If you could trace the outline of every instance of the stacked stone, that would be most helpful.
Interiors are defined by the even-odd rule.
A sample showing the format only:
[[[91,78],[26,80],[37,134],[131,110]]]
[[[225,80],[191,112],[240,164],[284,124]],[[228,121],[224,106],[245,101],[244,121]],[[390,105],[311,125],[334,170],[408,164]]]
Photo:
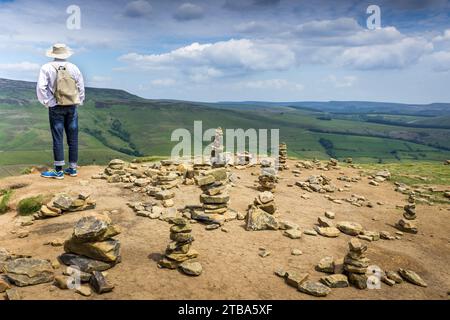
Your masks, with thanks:
[[[352,238],[349,243],[349,250],[348,254],[344,257],[344,270],[348,277],[349,282],[359,289],[365,289],[367,286],[367,280],[368,278],[366,274],[370,263],[370,260],[364,255],[367,250],[367,246],[362,244],[358,239]]]
[[[261,173],[258,178],[259,185],[258,190],[261,191],[267,191],[274,192],[277,184],[278,180],[276,173],[276,169],[272,167],[272,163],[268,160],[262,160],[260,164],[261,166]]]
[[[123,181],[126,176],[125,166],[125,162],[122,160],[118,159],[114,159],[109,162],[109,163],[107,167],[105,168],[104,173],[101,177],[102,178],[106,179],[108,183],[116,183],[123,182]],[[92,177],[96,179],[96,176]]]
[[[227,212],[230,198],[228,193],[227,180],[227,170],[224,168],[217,168],[206,171],[203,176],[197,176],[196,179],[197,184],[201,187],[202,193],[200,196],[200,201],[202,204],[202,206],[205,215],[211,215],[217,219],[217,215],[223,215]]]
[[[274,195],[270,192],[261,192],[255,199],[253,204],[249,206],[246,218],[246,229],[250,231],[265,230],[277,230],[279,227],[279,223],[275,217],[277,209],[274,200]]]
[[[120,233],[120,229],[111,223],[111,219],[106,215],[95,214],[81,218],[76,224],[71,238],[65,241],[64,246],[65,253],[80,255],[92,259],[104,262],[112,266],[119,262],[121,258],[120,253],[120,241],[112,238]]]
[[[56,195],[48,204],[40,206],[41,208],[34,216],[35,219],[43,219],[56,217],[61,215],[67,212],[71,212],[89,210],[96,208],[96,201],[91,198],[89,193],[85,192],[81,192],[76,199],[66,194],[62,194]]]
[[[279,170],[283,170],[288,169],[287,162],[287,147],[286,143],[283,143],[279,144],[279,155],[278,160]]]
[[[64,246],[65,253],[59,256],[60,261],[66,265],[72,267],[76,267],[84,276],[85,282],[89,281],[92,288],[98,293],[110,292],[114,287],[108,283],[101,272],[111,268],[121,261],[120,248],[120,241],[112,238],[120,233],[120,229],[116,226],[112,224],[110,218],[106,215],[94,214],[94,215],[83,217],[76,224],[71,238],[65,241]],[[66,281],[60,281],[60,287],[64,290]]]
[[[179,176],[176,171],[161,171],[157,176],[156,178],[155,185],[160,187],[162,190],[166,190],[171,189],[175,187],[181,183],[181,179],[180,181]]]
[[[200,273],[192,272],[190,274],[187,267],[192,266],[189,262],[198,257],[198,252],[194,249],[190,248],[194,239],[191,233],[192,229],[191,226],[187,220],[183,218],[175,218],[170,221],[174,223],[173,224],[170,229],[170,239],[172,240],[167,247],[165,253],[164,258],[158,262],[158,266],[161,268],[175,269],[179,267],[184,272],[190,275],[199,275],[201,272],[201,265],[200,268]]]
[[[418,232],[417,226],[414,220],[416,219],[416,208],[415,203],[409,203],[404,206],[404,209],[403,218],[399,220],[396,227],[402,231],[415,234]]]

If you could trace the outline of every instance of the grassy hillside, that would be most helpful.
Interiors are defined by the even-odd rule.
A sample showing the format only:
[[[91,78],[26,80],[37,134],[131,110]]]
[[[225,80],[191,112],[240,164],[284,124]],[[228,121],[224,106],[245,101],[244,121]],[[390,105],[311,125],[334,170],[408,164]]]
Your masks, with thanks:
[[[449,105],[439,104],[409,108],[395,104],[379,104],[377,110],[377,103],[348,102],[324,103],[279,103],[201,103],[183,101],[143,99],[121,90],[87,88],[87,102],[79,109],[80,121],[80,164],[102,164],[115,157],[130,159],[136,157],[152,155],[169,155],[172,148],[176,143],[170,141],[171,132],[178,128],[185,128],[192,131],[194,120],[203,120],[203,130],[220,126],[224,128],[256,128],[280,128],[280,139],[288,144],[289,156],[311,158],[327,158],[331,156],[339,158],[352,157],[359,162],[376,162],[380,163],[406,161],[440,161],[450,158],[450,131],[445,120]],[[52,162],[51,142],[47,110],[35,100],[35,83],[0,79],[0,165],[4,171],[17,170],[18,166],[33,164],[48,164]],[[371,113],[361,112],[370,109]]]

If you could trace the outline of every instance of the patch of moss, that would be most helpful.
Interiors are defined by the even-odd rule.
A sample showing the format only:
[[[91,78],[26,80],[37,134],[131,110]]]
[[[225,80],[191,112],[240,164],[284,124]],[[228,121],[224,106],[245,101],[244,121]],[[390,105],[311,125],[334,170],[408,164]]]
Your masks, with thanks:
[[[1,190],[0,193],[1,198],[0,203],[0,214],[3,214],[7,212],[9,208],[8,204],[13,192],[12,190]]]
[[[17,210],[20,216],[21,215],[30,215],[40,210],[44,200],[42,195],[38,195],[33,197],[25,198],[20,201],[17,206]]]

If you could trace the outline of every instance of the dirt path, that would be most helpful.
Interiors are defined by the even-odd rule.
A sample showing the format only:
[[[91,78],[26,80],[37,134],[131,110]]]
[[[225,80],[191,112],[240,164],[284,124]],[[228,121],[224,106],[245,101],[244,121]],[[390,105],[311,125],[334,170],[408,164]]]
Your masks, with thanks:
[[[126,205],[127,201],[145,199],[141,194],[137,194],[101,180],[90,180],[91,175],[102,170],[102,167],[82,167],[78,178],[67,178],[62,181],[42,179],[37,174],[0,179],[0,189],[17,182],[29,183],[27,187],[17,190],[12,197],[12,204],[25,197],[40,194],[62,192],[76,193],[87,189],[97,201],[96,211],[119,210],[111,219],[122,227],[123,233],[118,236],[122,244],[122,263],[108,271],[108,278],[116,286],[113,292],[85,298],[69,290],[52,289],[52,284],[43,284],[19,289],[24,299],[315,299],[288,286],[272,272],[279,267],[310,273],[310,279],[317,280],[324,274],[314,270],[314,266],[325,256],[342,257],[346,254],[349,236],[342,234],[337,238],[303,235],[301,239],[293,240],[282,235],[282,231],[267,231],[249,232],[243,228],[244,222],[236,220],[226,223],[227,233],[220,230],[208,231],[200,224],[193,224],[193,234],[196,240],[192,245],[200,254],[199,260],[203,266],[203,273],[200,277],[192,278],[175,271],[156,268],[156,261],[169,242],[169,226],[166,222],[139,217]],[[386,269],[410,268],[418,273],[428,284],[428,289],[405,283],[391,287],[383,284],[380,290],[360,290],[353,288],[334,289],[328,297],[320,299],[447,299],[447,292],[450,288],[449,266],[450,262],[450,206],[441,204],[432,206],[417,205],[419,232],[416,236],[405,234],[401,240],[388,241],[382,240],[368,243],[368,255],[372,263]],[[348,198],[353,193],[364,196],[374,204],[373,208],[357,207],[347,203],[337,204],[325,199],[323,194],[309,193],[310,199],[300,198],[306,192],[295,186],[287,186],[314,174],[324,174],[332,178],[332,183],[341,188],[348,182],[336,180],[340,170],[324,171],[302,169],[301,177],[296,177],[289,171],[283,171],[275,196],[281,218],[297,223],[301,229],[312,229],[317,220],[327,209],[336,212],[336,222],[345,220],[359,222],[368,230],[396,232],[392,225],[401,217],[402,210],[395,207],[406,203],[406,197],[394,191],[393,183],[385,182],[376,187],[369,185],[366,179],[351,184],[351,190],[344,192],[336,192],[332,195],[339,198]],[[14,253],[30,254],[35,257],[53,259],[63,252],[63,248],[44,245],[46,241],[69,238],[74,224],[85,212],[68,214],[47,220],[39,220],[29,227],[15,226],[16,216],[14,211],[0,216],[0,246]],[[257,176],[251,174],[260,170],[256,167],[245,170],[232,170],[239,178],[237,186],[231,189],[231,208],[243,212],[259,192],[254,188]],[[180,208],[187,204],[199,203],[200,188],[193,186],[183,186],[176,190],[175,205]],[[20,239],[10,231],[25,229],[31,231],[28,237]],[[342,172],[349,176],[356,176],[359,170],[342,167]],[[263,259],[258,254],[258,247],[264,247],[272,253]],[[303,251],[303,255],[293,256],[291,251],[294,247]],[[377,201],[382,201],[385,205],[376,205]],[[294,168],[294,162],[290,161],[290,167]],[[55,273],[62,273],[62,268]]]

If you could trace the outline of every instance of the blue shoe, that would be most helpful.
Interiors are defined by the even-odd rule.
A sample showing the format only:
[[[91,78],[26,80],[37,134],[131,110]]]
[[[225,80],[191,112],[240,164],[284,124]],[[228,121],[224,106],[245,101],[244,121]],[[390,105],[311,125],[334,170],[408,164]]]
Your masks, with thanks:
[[[41,173],[41,177],[57,179],[64,179],[64,172],[62,171],[50,170]]]
[[[77,175],[77,169],[75,168],[67,168],[65,169],[64,170],[64,174],[69,175],[72,177],[76,177]]]

